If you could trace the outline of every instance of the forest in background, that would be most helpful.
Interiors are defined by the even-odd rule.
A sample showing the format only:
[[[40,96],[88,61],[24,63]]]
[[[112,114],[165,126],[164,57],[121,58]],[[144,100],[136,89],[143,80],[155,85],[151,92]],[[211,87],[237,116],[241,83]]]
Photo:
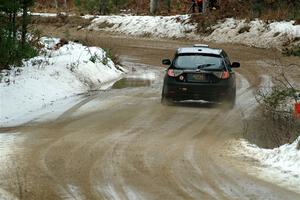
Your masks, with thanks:
[[[29,8],[34,5],[34,0],[0,0],[0,62],[0,70],[8,68],[11,65],[20,65],[23,59],[29,58],[33,57],[37,55],[37,50],[34,46],[34,44],[32,41],[33,38],[28,36],[28,26],[30,23],[30,19],[28,14]]]
[[[52,12],[56,13],[63,12],[68,12],[75,13],[79,15],[90,14],[96,14],[101,15],[127,13],[127,14],[150,15],[163,15],[186,14],[190,7],[192,2],[191,0],[135,0],[0,0],[0,70],[7,68],[11,65],[19,65],[23,59],[29,58],[38,54],[34,37],[28,37],[27,32],[28,26],[31,22],[27,11],[40,12]],[[211,4],[213,0],[208,3],[206,11],[203,15],[193,15],[191,20],[199,24],[198,28],[208,27],[216,24],[218,20],[230,17],[248,19],[260,18],[266,20],[295,20],[296,24],[300,24],[300,0],[288,0],[214,0],[214,5]]]
[[[37,11],[68,11],[93,14],[112,14],[125,13],[145,15],[152,14],[168,15],[173,14],[186,14],[192,4],[192,0],[118,0],[37,0],[34,9]],[[213,3],[213,9],[207,9],[208,13],[211,12],[217,15],[221,15],[223,17],[260,18],[265,19],[284,20],[300,20],[300,0],[207,0],[206,6]]]

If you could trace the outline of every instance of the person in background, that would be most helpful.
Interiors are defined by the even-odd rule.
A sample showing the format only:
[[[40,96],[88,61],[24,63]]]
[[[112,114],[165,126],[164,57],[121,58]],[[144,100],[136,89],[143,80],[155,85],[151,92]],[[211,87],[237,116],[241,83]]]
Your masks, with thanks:
[[[203,13],[203,0],[196,0],[197,5],[199,13]]]
[[[195,13],[196,4],[196,0],[192,0],[192,4],[188,11],[189,14],[192,10],[192,13]]]
[[[196,6],[199,13],[203,13],[203,6],[204,0],[192,0],[192,4],[188,11],[189,14],[192,10],[192,13],[195,13],[196,9]]]

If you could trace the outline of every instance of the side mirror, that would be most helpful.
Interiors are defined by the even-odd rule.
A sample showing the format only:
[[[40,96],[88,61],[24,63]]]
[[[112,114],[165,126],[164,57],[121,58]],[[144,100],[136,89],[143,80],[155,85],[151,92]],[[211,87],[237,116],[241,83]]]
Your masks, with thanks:
[[[162,62],[163,65],[170,65],[171,63],[170,59],[163,59]]]
[[[232,68],[239,68],[240,67],[240,63],[238,62],[233,62],[231,65]]]

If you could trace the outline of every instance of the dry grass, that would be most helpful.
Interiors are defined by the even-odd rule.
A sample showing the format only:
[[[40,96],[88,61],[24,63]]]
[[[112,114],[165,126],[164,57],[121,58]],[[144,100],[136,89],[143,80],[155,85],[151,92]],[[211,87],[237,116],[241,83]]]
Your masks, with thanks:
[[[59,15],[56,17],[47,17],[33,16],[32,19],[32,24],[35,25],[35,24],[52,25],[58,27],[67,26],[71,28],[75,27],[77,28],[78,26],[85,27],[89,25],[90,24],[90,20],[89,19],[85,19],[78,16],[73,16]]]
[[[299,90],[297,84],[293,84],[294,80],[292,82],[286,72],[292,70],[292,68],[300,68],[300,66],[295,64],[284,65],[276,61],[269,67],[265,67],[269,70],[268,74],[273,74],[272,78],[273,86],[270,88],[262,88],[257,91],[256,95],[256,99],[259,105],[255,114],[252,118],[247,120],[247,131],[245,131],[244,136],[250,141],[261,147],[268,148],[272,148],[280,146],[284,144],[293,142],[299,136],[300,122],[294,115],[294,101],[296,98],[296,94]]]
[[[299,56],[300,58],[300,43],[296,45],[294,45],[292,46],[283,50],[283,54],[289,56]]]
[[[216,25],[221,18],[220,19],[217,15],[211,14],[207,15],[193,15],[191,19],[192,24],[193,23],[197,23],[197,33],[200,33],[208,35],[213,32],[212,26]]]

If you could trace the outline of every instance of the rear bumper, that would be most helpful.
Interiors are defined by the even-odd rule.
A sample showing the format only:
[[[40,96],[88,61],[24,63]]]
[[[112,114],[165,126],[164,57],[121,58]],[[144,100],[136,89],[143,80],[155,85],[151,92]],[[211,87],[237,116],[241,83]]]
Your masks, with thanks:
[[[223,80],[217,83],[189,83],[183,82],[169,81],[165,82],[163,92],[165,97],[176,101],[183,100],[198,100],[217,101],[221,101],[227,98],[233,93],[235,88],[234,87],[233,83],[229,80]]]

